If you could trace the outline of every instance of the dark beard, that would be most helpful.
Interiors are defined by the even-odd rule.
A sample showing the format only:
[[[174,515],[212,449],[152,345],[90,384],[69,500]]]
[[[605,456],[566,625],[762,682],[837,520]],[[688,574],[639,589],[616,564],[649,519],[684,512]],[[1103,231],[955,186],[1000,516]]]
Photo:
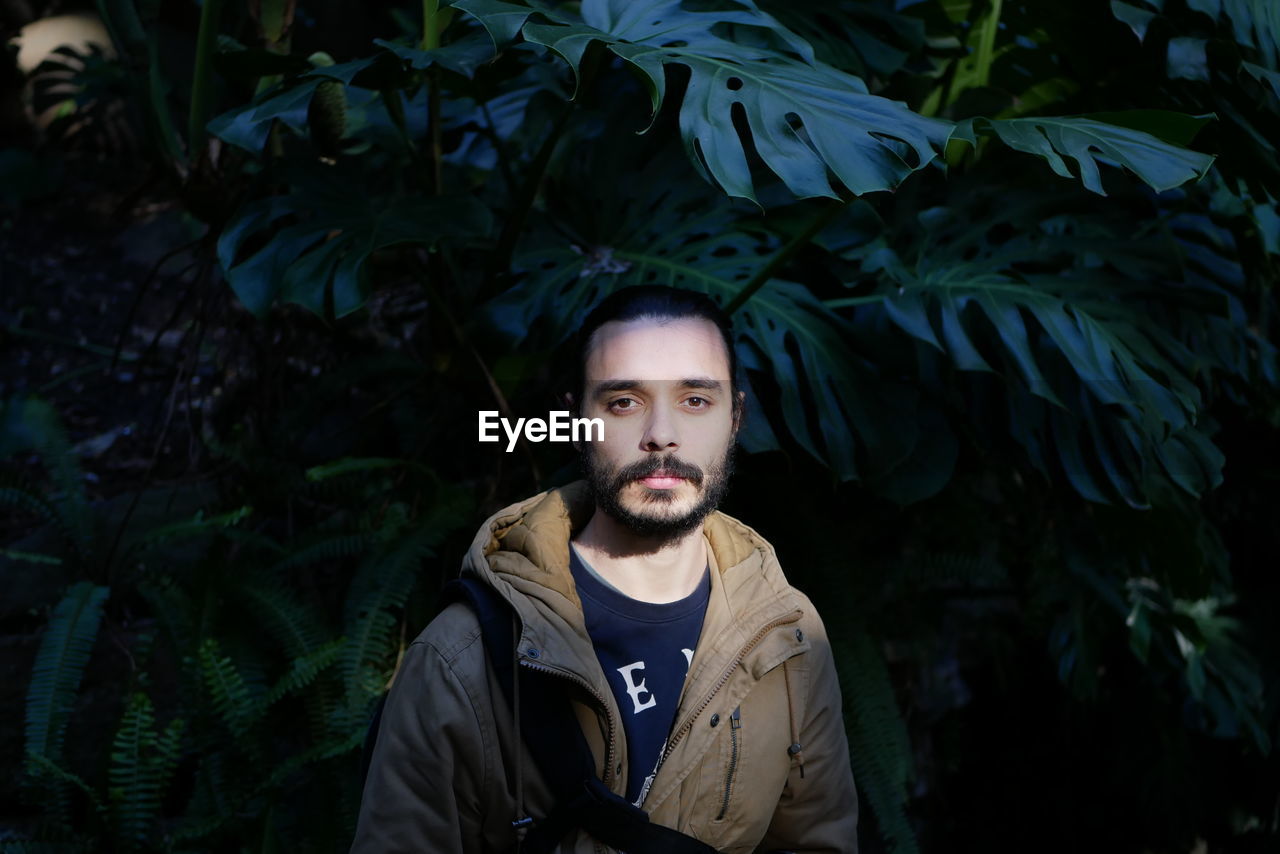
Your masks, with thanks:
[[[720,504],[727,492],[734,466],[736,443],[730,442],[721,460],[709,467],[705,474],[700,468],[670,455],[663,457],[653,456],[637,461],[612,472],[602,465],[590,442],[583,444],[582,462],[587,483],[598,508],[637,535],[665,542],[673,541],[695,529]],[[696,487],[705,487],[701,499],[683,515],[671,517],[654,517],[633,512],[622,505],[620,498],[621,491],[633,481],[661,471],[688,479]],[[650,490],[644,503],[654,505],[670,504],[675,496],[666,491]]]

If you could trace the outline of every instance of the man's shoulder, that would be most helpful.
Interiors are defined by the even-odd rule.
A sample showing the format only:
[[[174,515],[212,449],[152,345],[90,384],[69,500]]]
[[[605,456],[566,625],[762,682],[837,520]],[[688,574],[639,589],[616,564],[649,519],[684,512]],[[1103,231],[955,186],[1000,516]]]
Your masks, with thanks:
[[[461,601],[454,601],[442,609],[414,639],[413,644],[421,645],[434,651],[442,660],[451,665],[469,654],[483,650],[482,633],[478,617],[469,605]]]

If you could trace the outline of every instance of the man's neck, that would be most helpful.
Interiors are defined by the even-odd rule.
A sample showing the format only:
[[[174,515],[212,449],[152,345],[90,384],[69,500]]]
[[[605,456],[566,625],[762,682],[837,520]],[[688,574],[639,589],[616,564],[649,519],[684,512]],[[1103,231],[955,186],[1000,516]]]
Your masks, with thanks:
[[[572,540],[580,555],[603,578],[627,596],[644,602],[665,603],[677,601],[690,595],[696,588],[708,563],[702,525],[676,540],[661,540],[637,535],[597,509],[588,523]]]

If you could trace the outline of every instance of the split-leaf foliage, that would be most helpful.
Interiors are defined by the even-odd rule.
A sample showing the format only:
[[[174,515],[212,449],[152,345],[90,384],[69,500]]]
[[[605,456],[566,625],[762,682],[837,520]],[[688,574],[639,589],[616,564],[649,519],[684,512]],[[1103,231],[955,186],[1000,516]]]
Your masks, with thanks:
[[[1071,849],[1095,827],[1122,850],[1180,850],[1277,839],[1274,779],[1277,718],[1275,596],[1240,532],[1274,508],[1275,459],[1228,447],[1227,432],[1277,437],[1275,282],[1279,263],[1280,20],[1269,0],[1145,0],[1060,4],[1005,1],[585,0],[573,3],[469,0],[407,8],[357,56],[291,53],[288,36],[209,0],[191,42],[206,46],[190,104],[164,87],[144,3],[103,3],[157,167],[170,174],[237,301],[263,324],[289,324],[291,302],[318,316],[344,358],[359,323],[376,327],[375,344],[309,382],[284,405],[234,424],[209,416],[203,439],[229,472],[196,517],[135,519],[113,532],[85,496],[75,457],[51,407],[34,398],[4,404],[0,449],[38,453],[46,478],[0,483],[0,503],[66,534],[56,554],[5,549],[5,562],[59,566],[66,590],[51,603],[27,690],[25,784],[37,811],[23,845],[77,851],[107,840],[114,850],[331,850],[349,839],[359,798],[355,761],[370,712],[482,512],[573,476],[558,449],[528,446],[509,458],[472,449],[475,410],[544,411],[558,380],[556,353],[600,296],[629,284],[665,284],[703,291],[731,312],[751,408],[742,439],[751,476],[731,507],[777,542],[788,572],[819,603],[832,634],[863,813],[863,850]],[[132,651],[106,754],[63,749],[107,622]],[[409,332],[382,327],[388,296],[410,291],[420,303]],[[1053,732],[1115,743],[1077,756]],[[1217,786],[1190,768],[1210,765],[1244,784]],[[1065,817],[1052,806],[1065,786],[1078,800]],[[1021,697],[1036,727],[1002,707]],[[292,20],[292,3],[257,6]]]

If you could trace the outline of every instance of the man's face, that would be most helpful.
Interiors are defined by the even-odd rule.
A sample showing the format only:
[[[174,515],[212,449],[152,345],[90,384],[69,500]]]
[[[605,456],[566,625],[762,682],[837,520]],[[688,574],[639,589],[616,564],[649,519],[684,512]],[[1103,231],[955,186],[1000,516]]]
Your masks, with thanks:
[[[718,328],[708,320],[692,318],[675,320],[643,319],[606,323],[596,331],[587,355],[581,415],[604,420],[604,441],[584,443],[582,452],[587,478],[599,508],[637,534],[671,539],[694,529],[716,507],[728,488],[736,428],[728,356]]]

